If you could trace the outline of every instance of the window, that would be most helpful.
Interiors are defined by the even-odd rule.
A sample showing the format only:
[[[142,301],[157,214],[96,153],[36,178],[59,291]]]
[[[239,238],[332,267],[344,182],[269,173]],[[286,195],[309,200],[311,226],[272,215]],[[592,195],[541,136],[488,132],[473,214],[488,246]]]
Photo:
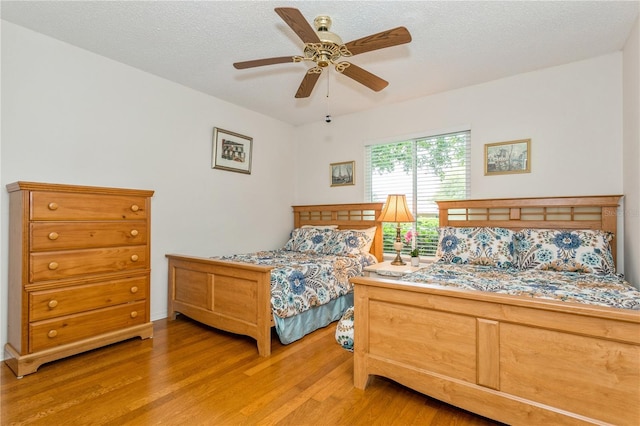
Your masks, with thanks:
[[[467,199],[469,193],[470,157],[470,131],[464,131],[384,144],[369,145],[365,147],[365,183],[366,197],[372,202],[385,202],[388,194],[406,194],[407,202],[417,222],[401,224],[402,235],[414,228],[417,232],[417,246],[421,256],[434,256],[437,245],[438,210],[435,200]],[[396,234],[396,223],[383,223],[383,244],[385,252],[394,253],[393,246]],[[405,244],[402,253],[407,255],[411,249],[411,244]]]

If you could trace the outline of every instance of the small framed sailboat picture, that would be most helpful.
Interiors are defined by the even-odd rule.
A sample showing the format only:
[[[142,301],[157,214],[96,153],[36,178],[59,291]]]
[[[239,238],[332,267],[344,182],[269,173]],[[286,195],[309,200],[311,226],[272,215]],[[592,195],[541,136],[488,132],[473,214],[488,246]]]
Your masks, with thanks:
[[[355,161],[347,161],[349,162],[331,163],[330,168],[331,187],[338,186],[355,185]]]

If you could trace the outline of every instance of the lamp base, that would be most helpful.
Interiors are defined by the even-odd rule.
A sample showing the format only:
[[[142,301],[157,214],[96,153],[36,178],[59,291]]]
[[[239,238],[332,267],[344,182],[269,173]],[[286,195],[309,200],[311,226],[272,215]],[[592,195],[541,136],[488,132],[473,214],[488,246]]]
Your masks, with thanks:
[[[403,246],[403,244],[401,240],[401,232],[400,223],[397,223],[396,232],[396,240],[394,244],[394,250],[395,248],[397,254],[396,255],[395,259],[391,262],[391,265],[404,265],[406,264],[402,259],[400,254]]]
[[[391,262],[391,265],[406,265],[406,264],[403,260],[400,255],[400,251],[398,249],[397,252],[395,259]]]

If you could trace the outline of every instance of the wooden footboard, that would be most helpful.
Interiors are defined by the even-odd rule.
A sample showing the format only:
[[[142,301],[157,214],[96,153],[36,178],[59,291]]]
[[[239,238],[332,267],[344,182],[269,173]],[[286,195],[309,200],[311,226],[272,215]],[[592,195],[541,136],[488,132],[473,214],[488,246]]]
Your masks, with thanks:
[[[251,337],[257,340],[258,351],[261,356],[269,356],[271,352],[271,336],[270,329],[273,324],[270,302],[270,266],[262,266],[204,258],[170,254],[165,256],[169,259],[168,293],[168,317],[175,320],[176,313],[180,313],[215,328]]]
[[[493,419],[511,424],[579,424],[584,423],[630,425],[640,425],[640,312],[483,293],[359,277],[351,279],[355,286],[354,384],[364,390],[371,375],[387,377],[418,391],[448,403]]]

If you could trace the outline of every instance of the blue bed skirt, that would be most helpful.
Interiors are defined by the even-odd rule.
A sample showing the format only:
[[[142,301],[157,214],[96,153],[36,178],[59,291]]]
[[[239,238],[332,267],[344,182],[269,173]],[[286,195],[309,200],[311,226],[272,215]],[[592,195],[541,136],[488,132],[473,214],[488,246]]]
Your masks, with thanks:
[[[284,319],[274,315],[274,320],[277,333],[281,342],[285,345],[291,343],[316,330],[325,327],[331,323],[340,319],[345,310],[354,304],[354,300],[353,293],[349,293],[324,305],[315,307],[298,315]]]

